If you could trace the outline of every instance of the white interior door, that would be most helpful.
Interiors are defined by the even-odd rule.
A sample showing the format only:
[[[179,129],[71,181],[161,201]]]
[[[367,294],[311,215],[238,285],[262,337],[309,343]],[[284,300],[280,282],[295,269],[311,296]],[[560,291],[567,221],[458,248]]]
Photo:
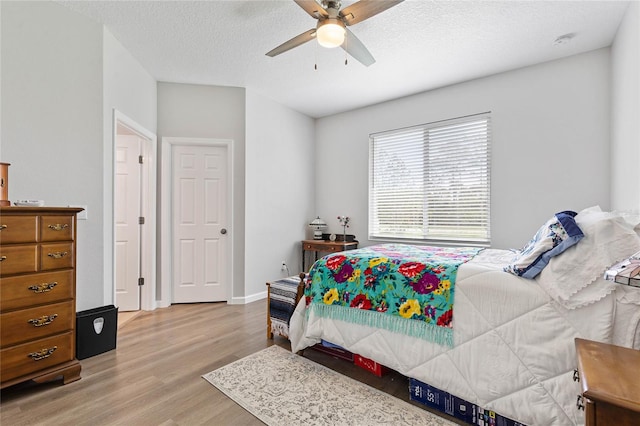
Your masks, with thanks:
[[[141,146],[140,137],[133,135],[118,135],[116,141],[115,162],[116,166],[115,179],[115,201],[114,209],[115,231],[115,273],[116,303],[120,311],[134,311],[140,309],[140,288],[137,281],[140,276],[140,227],[139,223],[141,199],[141,165],[139,161]]]
[[[172,149],[173,221],[173,303],[227,301],[227,278],[226,274],[228,234],[226,229],[228,221],[227,214],[227,148],[219,146],[192,146],[176,145]]]

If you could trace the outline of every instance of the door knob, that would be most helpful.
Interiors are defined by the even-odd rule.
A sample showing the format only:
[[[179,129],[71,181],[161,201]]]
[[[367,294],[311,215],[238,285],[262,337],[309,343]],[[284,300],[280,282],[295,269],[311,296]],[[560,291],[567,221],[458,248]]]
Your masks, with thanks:
[[[227,233],[227,230],[224,228],[223,227],[220,231],[220,233],[224,235],[225,234]]]

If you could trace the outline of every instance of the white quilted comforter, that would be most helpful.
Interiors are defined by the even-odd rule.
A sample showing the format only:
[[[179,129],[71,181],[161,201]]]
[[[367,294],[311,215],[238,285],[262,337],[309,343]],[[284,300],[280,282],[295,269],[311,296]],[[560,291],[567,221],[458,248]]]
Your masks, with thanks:
[[[304,297],[298,305],[290,323],[292,351],[296,352],[324,340],[376,361],[409,377],[415,378],[480,406],[527,425],[571,425],[584,423],[584,413],[576,408],[576,399],[580,391],[579,384],[573,381],[573,371],[576,366],[574,338],[578,337],[627,346],[638,346],[639,318],[640,289],[622,287],[596,302],[581,308],[568,310],[557,303],[533,280],[525,279],[503,272],[502,267],[512,255],[508,251],[487,249],[459,269],[456,282],[453,323],[455,343],[453,349],[388,331],[310,315],[306,320]]]

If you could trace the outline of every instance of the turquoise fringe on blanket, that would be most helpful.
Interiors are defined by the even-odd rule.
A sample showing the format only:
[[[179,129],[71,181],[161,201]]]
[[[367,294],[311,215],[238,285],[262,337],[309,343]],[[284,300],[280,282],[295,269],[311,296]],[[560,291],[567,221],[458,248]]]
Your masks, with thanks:
[[[371,327],[384,329],[395,333],[399,333],[426,340],[444,346],[453,347],[453,330],[424,322],[408,320],[400,317],[387,315],[378,312],[356,309],[338,305],[329,305],[318,303],[313,303],[307,307],[306,313],[307,317],[312,313],[320,317],[360,324]]]

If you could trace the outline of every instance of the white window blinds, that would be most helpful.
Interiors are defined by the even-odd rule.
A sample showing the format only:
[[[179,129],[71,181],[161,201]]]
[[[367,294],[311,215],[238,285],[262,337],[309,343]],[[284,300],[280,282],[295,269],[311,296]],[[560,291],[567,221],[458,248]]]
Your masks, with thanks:
[[[439,241],[454,244],[465,244],[488,245],[490,237],[490,118],[487,113],[468,117],[384,132],[370,135],[369,216],[369,239],[397,239]]]

